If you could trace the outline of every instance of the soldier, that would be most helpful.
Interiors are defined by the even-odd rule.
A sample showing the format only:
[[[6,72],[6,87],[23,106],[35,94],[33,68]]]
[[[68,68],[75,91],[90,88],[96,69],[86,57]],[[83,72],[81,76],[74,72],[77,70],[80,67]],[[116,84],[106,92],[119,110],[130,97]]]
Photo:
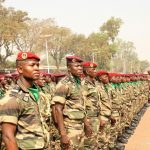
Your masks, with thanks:
[[[148,99],[148,103],[150,106],[150,70],[146,71],[148,72],[148,79],[149,91]]]
[[[50,120],[50,141],[51,149],[53,149],[58,150],[60,147],[60,139],[58,131],[54,125],[53,119],[51,115]],[[48,77],[45,73],[41,72],[43,73],[40,73],[40,75],[39,79],[34,82],[38,85],[38,86],[41,92],[42,91],[44,93],[46,93],[46,96],[49,97],[50,100],[51,100],[51,97],[53,97],[54,93],[53,94],[51,90],[49,90],[49,85],[46,84],[46,82],[49,78],[46,77]],[[51,104],[51,101],[50,102],[49,100],[49,104]],[[45,78],[48,78],[46,80],[45,82]]]
[[[85,102],[86,106],[86,108],[87,118],[91,126],[92,130],[92,136],[90,137],[85,137],[84,148],[85,149],[94,150],[98,149],[98,136],[100,124],[100,118],[99,120],[100,112],[100,106],[101,104],[99,96],[98,82],[95,80],[96,74],[96,69],[97,65],[95,63],[91,62],[84,62],[83,65],[83,72],[85,76],[84,80],[83,80],[82,84],[84,87],[84,95],[86,98]]]
[[[4,75],[2,75],[0,76],[0,80],[1,88],[0,86],[2,93],[6,94],[5,93],[7,92],[8,88],[8,84],[6,79]]]
[[[10,92],[10,94],[7,94],[4,98],[0,100],[0,122],[2,125],[2,135],[3,141],[5,144],[7,150],[30,149],[37,149],[48,150],[50,146],[49,143],[49,128],[47,122],[50,116],[50,106],[48,105],[49,99],[47,99],[45,95],[39,91],[37,87],[33,82],[39,78],[39,64],[40,58],[36,55],[30,52],[19,52],[17,56],[16,63],[17,70],[19,73],[19,78],[16,85],[14,87]]]
[[[117,77],[116,73],[108,73],[109,80],[109,84],[108,82],[106,86],[105,84],[106,90],[108,93],[109,97],[111,100],[112,107],[111,108],[112,110],[110,118],[111,120],[111,128],[110,130],[111,134],[110,132],[111,137],[110,138],[109,145],[110,149],[115,149],[115,148],[119,150],[123,149],[124,147],[124,145],[116,143],[116,141],[118,134],[120,126],[120,120],[121,116],[120,111],[121,107],[120,94],[117,90],[116,87],[117,80],[116,82],[116,75]]]
[[[101,104],[100,119],[101,123],[100,124],[101,130],[100,135],[101,133],[100,137],[100,141],[102,144],[102,145],[101,149],[103,150],[108,149],[110,138],[110,132],[111,126],[110,119],[112,111],[112,107],[111,100],[109,96],[107,86],[105,86],[109,83],[108,74],[106,71],[102,70],[101,70],[97,72],[97,80],[99,81],[100,89]]]
[[[68,75],[61,80],[59,82],[56,86],[56,91],[55,95],[52,100],[52,109],[55,120],[56,124],[57,123],[60,135],[61,145],[63,150],[71,150],[84,149],[84,125],[85,127],[85,132],[89,137],[91,134],[91,130],[89,125],[85,117],[85,105],[81,84],[81,76],[83,73],[82,63],[82,59],[78,57],[74,56],[69,56],[65,58],[67,59],[67,61]]]
[[[54,96],[56,83],[52,81],[52,75],[48,74],[44,74],[43,76],[45,77],[45,84],[43,88],[43,89],[49,93],[53,96]]]

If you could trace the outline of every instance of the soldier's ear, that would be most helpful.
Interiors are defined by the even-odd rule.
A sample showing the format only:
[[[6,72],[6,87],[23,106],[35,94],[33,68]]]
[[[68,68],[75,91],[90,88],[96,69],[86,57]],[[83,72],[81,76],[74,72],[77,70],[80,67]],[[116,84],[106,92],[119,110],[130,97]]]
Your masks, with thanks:
[[[89,74],[90,70],[88,69],[85,70],[86,74]]]
[[[71,69],[69,65],[66,67],[68,67],[68,71],[72,70]]]
[[[23,70],[23,68],[21,64],[20,63],[17,67],[17,70],[19,74],[22,74]]]
[[[72,69],[68,68],[68,72],[70,72],[70,70]]]

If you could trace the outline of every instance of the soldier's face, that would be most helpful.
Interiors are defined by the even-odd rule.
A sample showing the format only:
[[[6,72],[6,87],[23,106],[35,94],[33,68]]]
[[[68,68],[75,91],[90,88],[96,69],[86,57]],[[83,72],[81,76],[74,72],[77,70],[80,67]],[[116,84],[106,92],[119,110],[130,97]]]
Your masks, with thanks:
[[[39,61],[35,59],[31,59],[29,60],[23,61],[17,68],[18,71],[20,75],[21,75],[25,78],[29,79],[30,80],[37,80],[38,79],[40,74],[39,69]]]
[[[88,68],[86,72],[87,72],[87,73],[90,77],[95,78],[96,76],[96,68]]]
[[[116,82],[116,78],[114,76],[110,78],[110,80],[109,78],[110,82],[114,83],[118,83]]]
[[[48,84],[49,83],[51,82],[51,78],[47,76],[46,75],[45,80]]]
[[[45,83],[45,79],[42,77],[40,77],[36,82],[36,84],[40,86],[40,87],[44,87],[46,82]]]
[[[1,83],[2,85],[6,85],[7,84],[7,80],[5,78],[1,78]]]
[[[70,73],[74,76],[81,77],[81,76],[83,73],[83,68],[81,63],[75,62],[77,63],[73,63],[68,66],[68,69]]]
[[[109,83],[109,80],[108,75],[104,74],[105,75],[101,75],[100,80],[101,78],[101,81],[105,84]]]

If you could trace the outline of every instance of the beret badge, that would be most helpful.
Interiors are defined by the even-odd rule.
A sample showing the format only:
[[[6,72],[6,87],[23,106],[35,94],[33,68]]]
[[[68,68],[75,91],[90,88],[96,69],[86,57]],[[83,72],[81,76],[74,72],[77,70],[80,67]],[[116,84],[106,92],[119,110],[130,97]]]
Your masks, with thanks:
[[[22,53],[21,57],[23,58],[21,59],[26,59],[27,57],[27,53]]]

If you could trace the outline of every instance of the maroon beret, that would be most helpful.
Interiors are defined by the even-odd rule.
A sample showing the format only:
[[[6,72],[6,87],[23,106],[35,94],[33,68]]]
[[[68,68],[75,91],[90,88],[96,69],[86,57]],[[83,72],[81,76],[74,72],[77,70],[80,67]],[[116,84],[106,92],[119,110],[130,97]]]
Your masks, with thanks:
[[[76,56],[67,56],[66,59],[67,63],[72,63],[79,62],[83,62],[83,61],[80,57]]]
[[[17,56],[16,60],[20,60],[18,61],[22,60],[31,59],[35,59],[40,60],[39,56],[38,56],[35,54],[31,52],[19,52]]]

